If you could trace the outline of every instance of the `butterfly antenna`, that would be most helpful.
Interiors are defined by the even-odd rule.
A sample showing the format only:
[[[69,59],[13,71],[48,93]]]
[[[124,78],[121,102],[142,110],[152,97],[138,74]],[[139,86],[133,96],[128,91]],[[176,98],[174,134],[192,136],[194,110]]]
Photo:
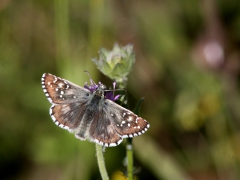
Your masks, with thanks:
[[[89,76],[91,84],[95,84],[96,86],[96,84],[91,77],[89,72],[86,70],[84,70],[85,74],[86,72],[88,76]]]

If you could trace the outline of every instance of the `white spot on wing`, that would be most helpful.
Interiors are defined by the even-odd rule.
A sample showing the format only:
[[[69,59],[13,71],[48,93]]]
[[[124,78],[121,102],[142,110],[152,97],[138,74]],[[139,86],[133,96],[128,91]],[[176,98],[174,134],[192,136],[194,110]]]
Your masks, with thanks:
[[[131,121],[133,120],[133,116],[129,116],[128,119],[128,121],[132,122]]]
[[[58,121],[56,121],[56,118],[54,117],[54,115],[51,115],[52,120],[57,124],[56,122],[58,122],[59,123]],[[56,121],[56,122],[55,122]]]
[[[138,120],[141,118],[137,117],[136,119],[136,123],[138,123]]]
[[[119,144],[122,142],[122,139],[121,139],[116,143]]]
[[[115,143],[111,143],[110,142],[109,147],[117,146],[117,144]]]
[[[63,85],[63,83],[58,83],[58,87],[61,88],[63,88],[64,83]]]
[[[46,98],[48,99],[50,103],[52,103],[52,99],[50,98]]]
[[[99,140],[97,139],[95,139],[94,142],[99,144]]]
[[[54,77],[54,79],[53,83],[56,83],[58,79],[56,78],[58,77]]]
[[[52,115],[52,106],[49,110],[49,114]]]

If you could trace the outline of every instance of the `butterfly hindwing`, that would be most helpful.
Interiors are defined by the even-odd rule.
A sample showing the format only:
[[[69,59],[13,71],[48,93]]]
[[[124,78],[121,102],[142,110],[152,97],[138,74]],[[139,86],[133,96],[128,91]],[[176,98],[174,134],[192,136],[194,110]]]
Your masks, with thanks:
[[[93,118],[91,126],[89,130],[89,132],[90,140],[95,142],[101,145],[109,147],[110,146],[116,146],[122,142],[122,138],[121,135],[118,134],[115,128],[115,125],[108,116],[103,109],[100,109],[100,112],[96,114],[97,115]]]
[[[50,109],[50,113],[51,117],[55,123],[55,124],[64,129],[66,129],[70,131],[72,131],[75,129],[79,126],[81,122],[87,107],[86,102],[73,102],[75,103],[64,104],[60,104],[52,105]]]

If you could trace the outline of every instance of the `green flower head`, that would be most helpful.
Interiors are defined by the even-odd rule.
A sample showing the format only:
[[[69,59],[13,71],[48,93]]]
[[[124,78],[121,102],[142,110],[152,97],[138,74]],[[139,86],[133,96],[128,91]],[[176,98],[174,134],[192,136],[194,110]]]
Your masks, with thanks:
[[[135,56],[133,52],[133,46],[131,44],[121,47],[117,44],[115,44],[112,50],[113,51],[109,51],[104,48],[101,48],[99,52],[99,59],[92,59],[93,61],[101,72],[113,80],[117,82],[126,82],[127,78],[127,76],[131,70],[133,65],[135,61]]]

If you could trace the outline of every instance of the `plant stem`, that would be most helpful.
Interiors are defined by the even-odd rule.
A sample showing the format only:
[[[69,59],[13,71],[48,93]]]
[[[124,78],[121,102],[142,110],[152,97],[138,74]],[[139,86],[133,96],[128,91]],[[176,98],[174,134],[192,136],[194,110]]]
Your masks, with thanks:
[[[126,148],[127,160],[127,174],[128,180],[133,180],[133,151],[132,138],[127,138]],[[121,88],[125,88],[126,87],[126,83],[128,82],[125,81],[119,81],[121,82],[117,82],[119,83],[119,87]],[[127,97],[127,94],[126,95]]]
[[[98,164],[98,165],[102,179],[105,180],[109,180],[109,179],[106,169],[104,159],[102,146],[97,144],[96,145],[96,153]]]
[[[131,140],[132,139],[128,139],[127,142],[126,148],[127,152],[127,168],[128,176],[128,180],[133,180],[133,148]]]

